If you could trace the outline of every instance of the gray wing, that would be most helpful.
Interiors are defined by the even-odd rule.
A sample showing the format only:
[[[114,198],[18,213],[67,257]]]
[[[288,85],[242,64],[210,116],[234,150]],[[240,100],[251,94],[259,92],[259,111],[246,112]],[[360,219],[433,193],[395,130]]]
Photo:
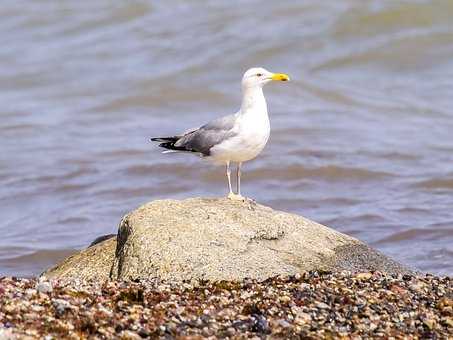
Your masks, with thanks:
[[[228,116],[222,117],[212,121],[196,130],[190,132],[181,137],[174,145],[177,147],[181,147],[194,152],[198,152],[206,156],[210,156],[210,149],[214,146],[235,135],[233,128],[236,121],[236,115],[230,115]]]

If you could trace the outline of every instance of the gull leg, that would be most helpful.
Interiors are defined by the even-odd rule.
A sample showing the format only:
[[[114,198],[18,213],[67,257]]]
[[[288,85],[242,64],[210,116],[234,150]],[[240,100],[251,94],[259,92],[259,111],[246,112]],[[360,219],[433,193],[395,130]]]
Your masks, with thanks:
[[[240,199],[244,200],[244,199],[241,195],[241,170],[242,162],[238,162],[237,167],[237,195]]]
[[[237,200],[242,201],[244,200],[242,196],[236,194],[232,191],[231,180],[231,175],[230,164],[229,160],[226,164],[226,169],[228,181],[229,189],[229,193],[227,197],[228,199],[233,200]]]
[[[257,203],[252,199],[241,196],[241,170],[242,162],[238,162],[237,169],[237,192],[236,199],[238,200],[247,201],[250,203],[255,205]]]
[[[228,182],[229,192],[228,197],[231,197],[229,196],[234,195],[233,190],[232,192],[231,178],[230,161],[227,161],[226,164],[226,171]]]

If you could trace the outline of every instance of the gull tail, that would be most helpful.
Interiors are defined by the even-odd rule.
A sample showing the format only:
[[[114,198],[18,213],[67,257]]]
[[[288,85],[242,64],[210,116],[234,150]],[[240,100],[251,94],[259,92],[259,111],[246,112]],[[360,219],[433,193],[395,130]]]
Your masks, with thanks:
[[[175,146],[175,143],[182,137],[180,136],[172,136],[170,137],[161,137],[151,138],[150,140],[153,142],[159,142],[161,143],[157,146],[167,149],[168,150],[163,151],[163,153],[186,152],[191,151],[182,146]]]

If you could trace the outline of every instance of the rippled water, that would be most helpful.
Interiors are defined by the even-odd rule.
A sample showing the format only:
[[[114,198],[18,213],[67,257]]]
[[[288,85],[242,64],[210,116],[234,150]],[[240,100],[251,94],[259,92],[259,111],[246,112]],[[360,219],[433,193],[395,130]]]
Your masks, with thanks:
[[[263,66],[271,70],[289,73],[294,81],[287,84],[270,84],[265,89],[272,123],[271,142],[260,157],[244,166],[243,191],[263,204],[304,215],[364,241],[408,265],[439,274],[453,274],[453,19],[453,1],[384,1],[380,0],[247,2],[219,1],[112,2],[106,1],[5,1],[0,8],[0,205],[1,213],[0,274],[32,275],[103,234],[115,232],[121,215],[152,199],[224,195],[227,190],[223,170],[186,155],[162,155],[147,137],[182,131],[236,110],[240,102],[239,79],[249,66]]]

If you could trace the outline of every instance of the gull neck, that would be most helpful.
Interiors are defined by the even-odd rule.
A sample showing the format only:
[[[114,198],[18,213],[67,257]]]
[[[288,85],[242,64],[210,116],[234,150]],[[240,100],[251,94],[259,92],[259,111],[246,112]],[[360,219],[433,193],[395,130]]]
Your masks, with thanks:
[[[262,87],[258,86],[253,87],[243,88],[242,90],[243,98],[242,96],[241,113],[245,113],[251,110],[259,109],[267,113],[267,106],[265,98],[263,92]]]

